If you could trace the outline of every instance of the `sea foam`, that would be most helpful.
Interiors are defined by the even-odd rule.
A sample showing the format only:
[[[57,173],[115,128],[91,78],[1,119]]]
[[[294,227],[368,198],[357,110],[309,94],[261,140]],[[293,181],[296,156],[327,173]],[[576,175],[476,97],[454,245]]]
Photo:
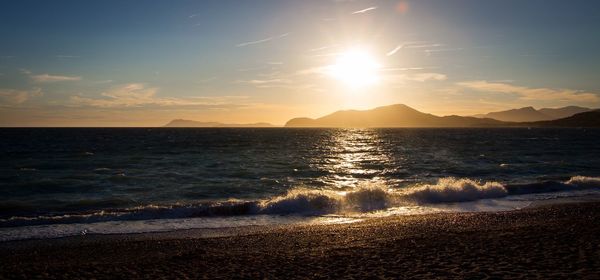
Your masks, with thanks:
[[[501,184],[497,182],[488,182],[482,183],[469,179],[443,178],[433,185],[426,185],[409,189],[405,195],[406,198],[420,203],[437,203],[460,202],[465,202],[483,199],[498,198],[506,196],[508,193],[505,187]]]
[[[600,177],[593,177],[579,176],[575,176],[566,182],[566,184],[575,186],[579,187],[592,188],[596,188],[600,187]]]
[[[540,193],[567,192],[600,188],[600,178],[594,177],[575,176],[566,181],[551,181],[535,183],[506,185],[493,181],[482,182],[465,178],[442,178],[433,184],[421,184],[400,188],[394,188],[379,184],[362,185],[347,191],[320,190],[304,187],[291,189],[284,194],[254,201],[232,200],[192,204],[150,205],[120,209],[108,209],[78,213],[73,213],[32,217],[12,217],[0,220],[0,227],[52,224],[90,223],[96,222],[191,218],[198,217],[221,217],[247,215],[286,215],[290,214],[309,215],[338,214],[376,211],[394,207],[422,205],[433,205],[443,203],[452,203],[471,202],[486,199],[495,199],[515,195],[523,195]]]

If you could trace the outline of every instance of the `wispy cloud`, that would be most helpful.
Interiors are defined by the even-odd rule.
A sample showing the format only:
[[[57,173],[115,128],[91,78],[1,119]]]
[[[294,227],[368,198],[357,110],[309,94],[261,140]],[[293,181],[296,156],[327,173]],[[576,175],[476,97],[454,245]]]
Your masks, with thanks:
[[[237,69],[238,72],[248,72],[252,71],[263,70],[269,68],[268,66],[259,66],[257,67],[241,68]]]
[[[395,54],[401,49],[405,46],[402,44],[400,45],[399,45],[392,50],[387,53],[386,56],[391,56]]]
[[[428,57],[429,56],[432,54],[441,53],[450,52],[461,51],[465,49],[461,48],[448,48],[446,49],[430,49],[424,50],[424,51]]]
[[[273,36],[266,38],[253,41],[243,42],[236,45],[236,47],[244,47],[259,44],[269,42],[277,38],[281,38],[286,37],[290,35],[290,33],[284,33],[274,37],[276,36]]]
[[[525,100],[553,101],[574,102],[588,102],[595,103],[600,102],[600,98],[597,94],[580,90],[566,89],[542,88],[532,88],[505,83],[495,82],[490,82],[482,80],[476,81],[469,81],[457,83],[457,85],[474,90],[486,92],[515,94],[518,95],[520,99]]]
[[[413,71],[429,69],[434,69],[437,67],[426,67],[428,68],[422,67],[390,67],[386,68],[382,68],[381,71]]]
[[[30,77],[32,78],[34,82],[41,83],[55,82],[72,81],[78,81],[82,79],[80,76],[67,76],[55,75],[45,74],[42,74],[38,75],[31,75]]]
[[[228,96],[206,97],[189,97],[185,98],[163,97],[157,97],[158,88],[154,87],[147,87],[146,85],[138,83],[133,83],[115,87],[102,93],[100,98],[94,98],[77,95],[69,97],[68,106],[79,107],[84,106],[106,108],[123,108],[153,106],[163,107],[182,106],[214,106],[231,105],[234,100],[246,99],[246,96]]]
[[[337,44],[333,44],[335,45],[320,46],[322,47],[313,48],[308,50],[308,52],[316,52],[329,49],[334,48],[338,46]]]
[[[412,43],[414,44],[408,44],[407,43],[406,48],[431,48],[442,47],[446,45],[438,43],[426,44],[416,44]]]
[[[40,88],[36,88],[32,90],[26,90],[4,89],[0,89],[0,106],[12,106],[21,104],[31,99],[29,98],[42,96],[44,94]]]
[[[254,79],[252,80],[239,80],[235,82],[238,83],[255,85],[277,84],[288,84],[292,82],[291,80],[285,79],[270,79],[264,80]]]
[[[360,14],[375,10],[376,8],[377,10],[377,6],[374,6],[370,7],[363,9],[352,12],[351,14]]]
[[[70,81],[78,81],[83,79],[79,76],[68,76],[58,75],[42,74],[36,75],[31,71],[27,69],[20,69],[20,72],[25,75],[29,76],[34,82],[39,83],[57,82]]]
[[[311,55],[308,57],[317,58],[328,57],[337,56],[341,54],[340,52],[336,52],[332,53],[327,53],[321,54]]]
[[[239,47],[243,47],[252,45],[259,44],[271,41],[273,40],[273,37],[268,37],[270,38],[261,39],[259,40],[246,42],[240,43],[237,45],[235,46]]]
[[[435,73],[415,73],[417,74],[408,75],[407,78],[409,80],[421,82],[430,81],[430,80],[435,81],[442,81],[447,80],[447,76],[445,74]]]
[[[66,58],[64,59],[73,58],[78,58],[81,56],[67,55],[57,55],[54,57],[59,58]]]
[[[388,75],[383,77],[390,82],[404,83],[407,82],[416,82],[439,81],[444,81],[448,79],[445,74],[437,73],[416,73],[412,74],[406,74]]]

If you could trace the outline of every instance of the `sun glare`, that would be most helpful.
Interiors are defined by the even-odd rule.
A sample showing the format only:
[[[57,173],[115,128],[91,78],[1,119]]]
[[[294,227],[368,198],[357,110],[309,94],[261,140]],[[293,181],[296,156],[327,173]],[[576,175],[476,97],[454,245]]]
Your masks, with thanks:
[[[339,55],[334,65],[331,65],[328,70],[329,75],[340,81],[351,88],[358,88],[374,84],[379,81],[378,73],[380,65],[368,52],[358,49],[354,49],[345,52]]]

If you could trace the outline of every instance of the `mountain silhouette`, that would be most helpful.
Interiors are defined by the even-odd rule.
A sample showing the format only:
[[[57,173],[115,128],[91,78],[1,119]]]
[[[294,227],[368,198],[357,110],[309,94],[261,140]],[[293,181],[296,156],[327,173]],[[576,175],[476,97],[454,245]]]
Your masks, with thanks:
[[[320,118],[315,119],[307,118],[295,118],[288,121],[285,125],[287,127],[354,127],[358,128],[381,127],[600,127],[600,110],[579,113],[569,117],[553,120],[529,122],[515,122],[501,121],[489,118],[483,118],[459,116],[454,115],[441,117],[418,111],[408,106],[400,104],[379,107],[369,110],[350,110],[338,111]],[[522,112],[531,112],[532,107],[526,107]],[[554,112],[566,114],[564,111],[559,110]]]
[[[555,120],[526,123],[520,123],[518,124],[524,126],[541,127],[600,127],[600,110],[594,110],[586,112],[579,113],[569,117]]]
[[[485,114],[475,115],[475,117],[486,118],[490,118],[502,121],[511,122],[526,122],[545,121],[569,117],[575,114],[589,111],[592,109],[574,106],[567,106],[569,107],[555,108],[545,108],[537,110],[532,107],[525,107],[517,109],[513,109],[504,111],[493,112]]]
[[[285,127],[479,127],[502,126],[506,123],[497,120],[481,118],[456,116],[449,116],[441,117],[421,112],[402,104],[396,104],[363,111],[353,110],[339,111],[317,119],[303,118],[296,118],[291,120],[286,123]]]
[[[566,106],[568,107],[556,108],[545,108],[538,110],[540,112],[553,118],[553,119],[557,119],[566,118],[574,115],[577,114],[585,112],[592,111],[592,109],[583,107],[575,106]]]
[[[191,128],[196,127],[274,127],[272,124],[266,123],[239,124],[229,124],[217,122],[202,122],[190,120],[176,119],[163,126],[166,127],[178,127],[183,128],[187,127]]]

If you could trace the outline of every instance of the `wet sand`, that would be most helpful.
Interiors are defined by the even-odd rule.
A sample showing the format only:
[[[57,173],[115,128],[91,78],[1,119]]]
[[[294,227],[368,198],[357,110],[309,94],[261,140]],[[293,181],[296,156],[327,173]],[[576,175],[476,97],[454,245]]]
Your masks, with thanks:
[[[37,240],[0,243],[0,278],[74,278],[119,279],[142,278],[162,279],[183,278],[278,278],[283,279],[306,278],[347,278],[364,279],[368,277],[389,278],[470,278],[479,279],[510,278],[557,278],[600,279],[600,202],[549,205],[509,212],[436,214],[379,218],[351,224],[288,227],[284,228],[229,230],[234,236],[206,238],[207,233],[193,230],[172,233],[73,237],[49,240]]]

